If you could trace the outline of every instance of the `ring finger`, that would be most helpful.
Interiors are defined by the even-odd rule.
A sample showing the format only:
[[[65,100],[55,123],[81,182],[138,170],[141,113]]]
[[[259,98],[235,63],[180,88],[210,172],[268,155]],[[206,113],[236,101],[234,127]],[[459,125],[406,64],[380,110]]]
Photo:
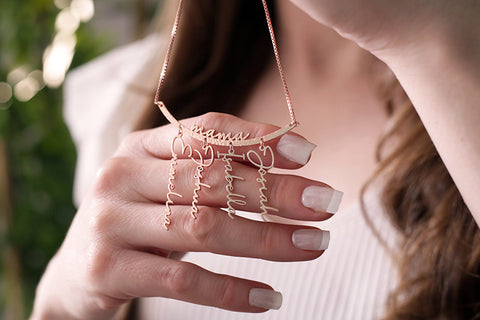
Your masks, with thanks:
[[[165,207],[152,204],[142,203],[135,206],[135,213],[123,214],[117,211],[116,215],[122,214],[122,219],[111,219],[110,228],[114,234],[108,236],[123,239],[128,247],[154,253],[161,249],[165,254],[169,251],[197,251],[211,252],[226,255],[258,258],[276,261],[301,261],[315,259],[327,248],[329,239],[329,233],[315,228],[271,223],[260,222],[238,217],[231,219],[219,209],[201,206],[196,219],[191,218],[190,206],[174,206],[172,212],[174,220],[167,231],[163,226],[163,211]]]

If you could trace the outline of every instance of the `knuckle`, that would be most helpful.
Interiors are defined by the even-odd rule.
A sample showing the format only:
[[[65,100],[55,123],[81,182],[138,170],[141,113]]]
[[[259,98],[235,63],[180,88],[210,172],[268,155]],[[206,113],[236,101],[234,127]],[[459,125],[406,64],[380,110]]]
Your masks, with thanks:
[[[259,233],[260,238],[258,242],[258,248],[260,253],[263,254],[270,254],[274,251],[276,243],[281,243],[279,238],[277,237],[282,233],[276,232],[274,225],[265,223],[260,227],[262,228],[260,234]]]
[[[86,261],[86,280],[90,288],[102,288],[106,282],[108,275],[111,271],[115,262],[115,257],[114,250],[99,241],[96,241],[91,244],[88,250]]]
[[[194,276],[195,272],[194,267],[187,263],[183,263],[168,268],[162,273],[161,277],[161,281],[167,289],[176,295],[182,296],[189,293],[189,291],[193,288]]]
[[[192,218],[190,214],[186,215],[184,223],[185,232],[198,244],[202,246],[207,246],[210,238],[211,240],[211,235],[215,233],[214,230],[216,227],[218,216],[216,212],[213,208],[207,207],[198,207],[199,211],[196,215],[196,218]]]
[[[225,189],[225,182],[224,169],[225,171],[224,165],[221,161],[215,160],[210,167],[203,171],[203,175],[202,182],[210,186],[210,188],[204,190],[212,194],[217,195]]]
[[[208,112],[199,117],[196,124],[206,129],[214,129],[222,131],[226,130],[223,128],[230,128],[236,124],[234,123],[238,123],[238,117],[228,114],[216,112]]]
[[[288,190],[291,190],[291,181],[287,177],[281,176],[276,176],[269,173],[267,177],[268,191],[268,197],[269,201],[273,206],[277,208],[281,206],[283,200],[288,198],[289,193]]]
[[[141,140],[142,142],[142,140],[144,136],[142,132],[140,131],[135,131],[130,133],[124,137],[120,144],[119,151],[122,152],[128,152],[134,149],[134,147],[138,145]]]
[[[183,165],[179,171],[178,169],[178,171],[176,179],[180,180],[179,184],[187,186],[190,190],[194,188],[194,183],[195,183],[193,178],[197,173],[197,165],[191,161],[189,160],[181,160],[180,158],[179,162],[183,163]],[[203,177],[205,176],[204,174],[206,170],[203,173],[202,171]],[[203,181],[201,182],[206,182],[204,181],[206,180],[202,179]]]
[[[129,166],[127,158],[119,157],[111,158],[106,161],[98,171],[94,181],[93,187],[95,192],[99,194],[108,194],[119,187],[123,178],[128,171]]]
[[[108,311],[113,309],[126,302],[126,299],[114,298],[114,296],[118,296],[112,286],[111,275],[113,270],[118,262],[117,253],[113,248],[99,242],[96,242],[89,245],[89,246],[85,260],[85,267],[82,272],[82,279],[89,296],[88,303],[90,303],[95,310]]]
[[[218,293],[217,301],[219,302],[219,307],[225,309],[230,309],[236,305],[236,282],[233,278],[228,276],[224,276],[224,280],[223,278],[222,284]]]
[[[222,123],[227,117],[228,119],[228,115],[216,112],[208,112],[200,117],[201,122],[206,128],[211,127],[215,128],[218,124]]]
[[[120,305],[127,302],[127,299],[120,299],[114,298],[107,296],[98,296],[94,298],[95,309],[98,309],[102,311],[109,311],[113,309],[118,307]]]
[[[116,224],[118,220],[117,210],[111,202],[107,201],[98,201],[94,206],[92,215],[89,218],[89,227],[92,234],[94,235],[95,239],[99,239],[103,237],[109,230],[113,229]]]
[[[257,125],[253,126],[250,130],[250,136],[253,137],[261,137],[273,132],[274,131],[280,127],[278,127],[273,125],[263,124],[261,125]]]

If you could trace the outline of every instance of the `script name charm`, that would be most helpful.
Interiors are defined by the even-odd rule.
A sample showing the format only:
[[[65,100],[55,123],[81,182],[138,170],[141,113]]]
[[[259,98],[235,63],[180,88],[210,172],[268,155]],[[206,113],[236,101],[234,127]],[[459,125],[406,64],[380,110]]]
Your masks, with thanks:
[[[227,211],[230,218],[233,218],[236,212],[235,208],[233,206],[234,204],[244,206],[247,204],[245,195],[234,193],[234,189],[233,184],[236,179],[241,181],[245,180],[245,178],[231,174],[233,170],[231,162],[235,158],[239,160],[245,160],[245,154],[236,154],[231,147],[227,153],[223,153],[217,152],[217,156],[225,163],[225,179],[227,182],[226,188],[227,194]]]
[[[167,200],[165,204],[164,226],[167,231],[171,223],[170,217],[172,213],[170,206],[174,204],[174,202],[172,199],[172,195],[180,198],[184,197],[181,194],[174,192],[175,188],[176,169],[178,157],[177,153],[175,151],[175,145],[178,140],[181,145],[181,152],[182,154],[186,153],[189,158],[192,154],[192,150],[190,145],[185,145],[182,138],[182,133],[180,130],[179,133],[172,141],[171,146],[171,153],[172,157],[170,163],[168,185],[168,191],[166,196]]]
[[[274,153],[271,147],[265,145],[262,139],[257,149],[251,149],[243,153],[234,150],[234,143],[242,142],[248,138],[249,134],[243,133],[223,133],[212,130],[206,130],[198,126],[193,126],[192,132],[201,136],[202,144],[201,148],[196,148],[184,141],[181,127],[177,135],[171,142],[171,159],[168,180],[168,191],[166,196],[164,222],[164,227],[168,230],[171,223],[172,206],[174,205],[174,197],[183,198],[185,196],[174,190],[176,189],[175,181],[177,176],[178,159],[190,159],[195,164],[195,171],[193,175],[193,191],[190,214],[195,220],[199,211],[200,191],[204,188],[212,188],[203,181],[205,171],[214,163],[215,159],[220,160],[224,163],[224,170],[226,197],[226,209],[230,218],[234,217],[239,206],[247,206],[247,195],[236,192],[234,185],[247,180],[233,170],[233,162],[247,162],[257,170],[258,175],[255,180],[259,185],[258,189],[259,205],[258,209],[254,209],[264,215],[280,211],[269,205],[267,182],[267,173],[274,165]],[[228,151],[214,151],[209,139],[217,139],[229,145]],[[254,206],[249,205],[249,210]]]
[[[171,223],[170,214],[171,216],[171,210],[170,206],[174,203],[172,199],[172,196],[176,196],[180,198],[184,197],[183,196],[175,192],[174,193],[175,186],[174,181],[176,174],[177,156],[175,153],[172,157],[170,164],[169,172],[168,187],[167,200],[165,204],[166,210],[165,208],[164,222],[164,226],[168,231],[168,227]]]
[[[197,154],[197,158],[191,158],[196,165],[197,163],[196,172],[194,175],[195,186],[194,187],[191,214],[195,219],[198,212],[198,205],[197,207],[199,197],[198,193],[201,189],[201,187],[211,188],[211,186],[202,182],[204,169],[211,166],[214,160],[214,155],[213,148],[209,145],[205,145],[201,148],[204,150],[204,155],[208,157],[210,154],[210,159],[204,160],[203,155],[197,150],[193,150]]]
[[[274,163],[274,154],[272,148],[268,146],[262,144],[258,147],[262,155],[254,150],[249,150],[247,153],[247,158],[251,164],[258,168],[258,172],[259,176],[256,180],[260,185],[259,189],[260,205],[260,213],[265,216],[270,211],[278,212],[279,210],[273,207],[267,205],[268,203],[268,199],[265,193],[268,190],[266,186],[267,181],[265,177],[269,170],[273,167]],[[265,164],[264,158],[267,157],[267,153],[270,159],[270,164]]]
[[[228,214],[232,219],[235,214],[236,210],[233,205],[242,206],[247,205],[247,196],[234,192],[234,184],[235,180],[242,181],[246,180],[243,177],[233,174],[232,161],[247,161],[257,168],[258,176],[256,180],[260,185],[258,190],[259,198],[259,210],[262,215],[268,214],[270,212],[278,212],[278,209],[275,208],[268,205],[268,198],[266,194],[268,190],[266,183],[267,181],[266,176],[268,172],[274,165],[274,154],[272,149],[270,146],[266,146],[262,143],[259,147],[259,151],[253,150],[249,150],[246,154],[242,153],[236,154],[232,146],[231,145],[227,153],[217,152],[217,157],[221,159],[225,164],[225,174],[227,197],[227,210]]]
[[[171,155],[172,155],[170,163],[168,185],[165,205],[164,224],[165,229],[168,229],[171,223],[171,217],[172,211],[171,207],[174,203],[172,197],[175,196],[179,198],[183,198],[183,196],[175,191],[175,181],[177,173],[177,167],[179,155],[181,155],[191,159],[196,165],[196,170],[193,178],[194,180],[194,186],[191,210],[191,214],[195,219],[198,212],[199,193],[202,187],[209,188],[211,186],[202,182],[204,169],[212,165],[214,158],[213,148],[209,145],[204,143],[202,147],[203,153],[198,150],[193,148],[190,144],[185,144],[181,130],[180,130],[177,136],[172,140],[171,147]],[[176,149],[181,150],[177,153]]]

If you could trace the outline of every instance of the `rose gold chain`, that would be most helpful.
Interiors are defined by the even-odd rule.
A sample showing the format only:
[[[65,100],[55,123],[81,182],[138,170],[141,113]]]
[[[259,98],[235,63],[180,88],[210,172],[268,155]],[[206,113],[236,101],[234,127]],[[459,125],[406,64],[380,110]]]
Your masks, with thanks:
[[[268,27],[271,40],[277,65],[277,68],[279,72],[283,87],[286,101],[290,115],[292,125],[296,125],[297,123],[296,119],[291,100],[291,98],[286,80],[284,71],[281,62],[277,44],[270,16],[266,0],[262,0]]]
[[[276,61],[278,71],[281,79],[285,97],[290,116],[290,127],[295,127],[299,123],[297,123],[292,103],[283,68],[281,62],[277,44],[266,0],[261,0],[264,8],[267,23],[270,37],[272,44]],[[180,19],[183,7],[183,0],[179,0],[179,4],[171,34],[170,41],[166,53],[164,62],[154,100],[155,104],[159,106],[161,105],[160,98],[160,93],[166,74],[170,60],[174,42],[176,38]]]
[[[156,91],[154,103],[158,106],[160,101],[159,95],[160,97],[160,93],[166,74],[167,70],[170,60],[174,42],[176,38],[179,23],[183,6],[183,0],[179,0],[179,5],[177,10],[175,19],[173,27],[171,32],[171,36],[170,40],[165,56],[164,62],[161,73],[157,89]]]

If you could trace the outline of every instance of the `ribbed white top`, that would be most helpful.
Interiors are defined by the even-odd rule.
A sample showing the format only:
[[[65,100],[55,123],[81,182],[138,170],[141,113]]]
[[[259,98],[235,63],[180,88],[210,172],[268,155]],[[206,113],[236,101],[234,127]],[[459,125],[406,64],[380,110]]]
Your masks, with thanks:
[[[383,312],[388,294],[396,283],[395,267],[387,250],[383,247],[367,225],[357,203],[342,210],[329,220],[318,224],[320,228],[332,231],[329,249],[317,260],[306,262],[274,262],[244,258],[228,257],[207,253],[188,253],[183,260],[192,262],[212,271],[256,280],[268,283],[276,290],[283,293],[283,304],[280,310],[257,314],[239,313],[162,298],[142,299],[140,306],[141,319],[207,319],[211,320],[238,319],[289,319],[338,319],[344,320],[377,319]],[[369,214],[384,239],[392,246],[395,242],[395,231],[385,218],[377,203],[376,197],[370,196],[368,200]]]

